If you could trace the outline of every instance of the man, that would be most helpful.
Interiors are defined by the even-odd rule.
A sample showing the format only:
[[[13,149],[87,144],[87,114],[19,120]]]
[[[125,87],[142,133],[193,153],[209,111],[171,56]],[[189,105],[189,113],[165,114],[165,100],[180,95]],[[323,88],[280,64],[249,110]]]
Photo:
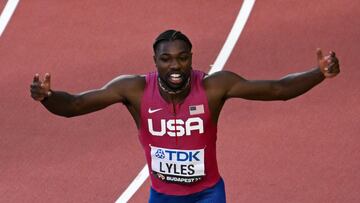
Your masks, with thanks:
[[[155,62],[157,70],[146,75],[129,75],[117,77],[101,88],[73,95],[65,92],[50,90],[50,75],[46,73],[44,81],[39,80],[39,74],[35,75],[31,88],[31,97],[40,102],[51,112],[57,115],[68,117],[76,116],[96,111],[115,103],[124,103],[134,119],[139,131],[139,138],[144,150],[149,169],[152,184],[149,202],[225,202],[225,191],[223,181],[219,175],[216,158],[216,141],[217,123],[220,112],[225,102],[231,98],[240,98],[252,100],[288,100],[303,94],[327,78],[335,77],[340,71],[338,60],[333,52],[324,57],[320,49],[317,50],[318,67],[305,72],[290,74],[278,80],[249,81],[229,71],[222,71],[209,75],[192,69],[192,45],[189,39],[179,31],[167,30],[159,35],[153,45]]]

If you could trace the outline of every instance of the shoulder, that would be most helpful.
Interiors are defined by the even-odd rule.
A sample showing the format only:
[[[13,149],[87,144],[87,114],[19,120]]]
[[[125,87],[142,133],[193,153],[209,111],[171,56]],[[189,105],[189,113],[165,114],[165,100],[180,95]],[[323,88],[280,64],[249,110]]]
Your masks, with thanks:
[[[145,75],[122,75],[115,78],[108,83],[107,86],[112,86],[116,88],[122,87],[131,88],[140,88],[140,89],[145,86],[146,82]]]
[[[219,71],[209,75],[205,75],[204,79],[203,77],[203,82],[204,86],[207,90],[210,89],[214,89],[212,88],[219,89],[217,88],[225,89],[229,88],[236,82],[240,82],[238,81],[244,80],[241,76],[237,75],[237,74],[230,71]]]
[[[146,76],[144,75],[122,75],[115,78],[109,82],[102,88],[107,90],[106,91],[118,96],[123,99],[123,103],[128,104],[135,103],[140,99],[145,87],[146,83]]]
[[[104,88],[110,91],[126,97],[133,94],[141,94],[143,91],[145,87],[146,83],[145,75],[122,75],[115,78],[109,82],[104,86]]]

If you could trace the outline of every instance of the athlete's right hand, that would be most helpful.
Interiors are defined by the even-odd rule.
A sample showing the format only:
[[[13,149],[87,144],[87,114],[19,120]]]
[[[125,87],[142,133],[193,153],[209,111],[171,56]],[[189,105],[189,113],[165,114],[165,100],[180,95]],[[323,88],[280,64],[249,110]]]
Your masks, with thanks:
[[[35,100],[37,101],[41,101],[50,96],[51,95],[50,84],[50,74],[48,73],[45,74],[45,78],[42,82],[39,77],[39,74],[35,74],[32,84],[30,86],[31,97]]]

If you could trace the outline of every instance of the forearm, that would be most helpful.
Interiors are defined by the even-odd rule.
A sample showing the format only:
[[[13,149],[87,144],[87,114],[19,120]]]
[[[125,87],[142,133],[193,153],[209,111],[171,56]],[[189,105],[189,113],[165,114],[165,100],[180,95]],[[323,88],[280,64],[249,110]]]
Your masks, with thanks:
[[[314,68],[310,70],[305,72],[297,73],[290,74],[284,77],[279,80],[279,83],[281,87],[280,89],[279,96],[282,100],[286,100],[294,98],[303,94],[308,91],[315,86],[322,82],[325,78],[325,77],[319,68]]]
[[[67,117],[71,117],[77,115],[77,106],[76,108],[79,98],[75,95],[73,95],[66,92],[58,91],[51,91],[51,96],[47,97],[43,100],[41,102],[46,109],[54,114],[61,116]]]

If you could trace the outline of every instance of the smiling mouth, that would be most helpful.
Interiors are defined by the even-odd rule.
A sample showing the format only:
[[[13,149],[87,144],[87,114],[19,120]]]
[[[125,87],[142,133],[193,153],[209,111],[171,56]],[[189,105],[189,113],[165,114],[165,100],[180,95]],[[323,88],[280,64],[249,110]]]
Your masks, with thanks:
[[[168,93],[171,94],[177,94],[185,90],[190,84],[190,77],[189,77],[185,79],[182,74],[170,74],[167,81],[165,81],[159,77],[158,78],[158,82],[159,86],[163,91]]]
[[[174,84],[181,84],[183,81],[184,80],[182,75],[180,74],[173,73],[168,76],[170,77],[168,77],[170,82]]]

